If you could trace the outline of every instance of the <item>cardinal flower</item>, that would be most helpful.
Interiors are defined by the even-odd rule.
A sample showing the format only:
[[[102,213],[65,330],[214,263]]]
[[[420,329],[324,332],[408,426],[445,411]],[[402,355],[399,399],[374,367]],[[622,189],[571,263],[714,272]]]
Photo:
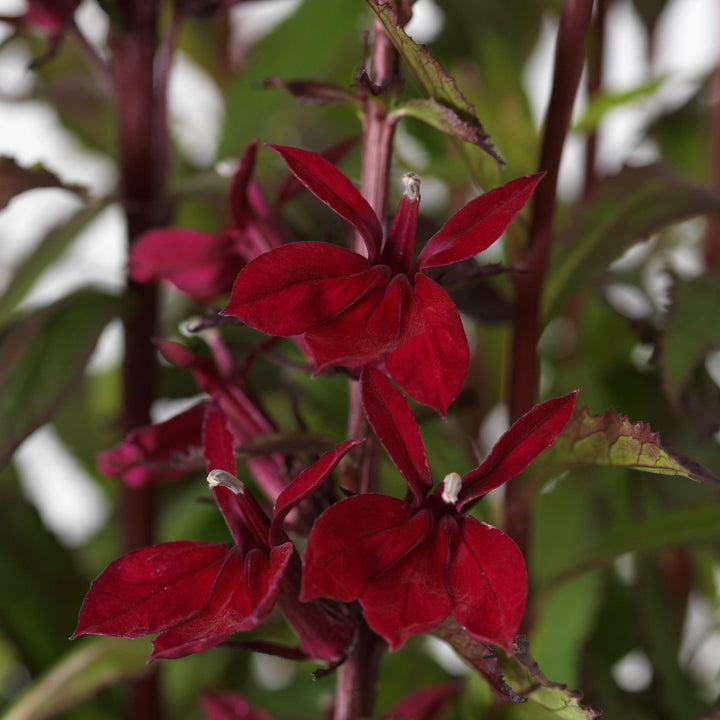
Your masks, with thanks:
[[[318,602],[304,604],[305,614],[301,623],[293,622],[298,615],[299,573],[292,568],[301,561],[281,527],[283,518],[303,498],[295,492],[285,494],[274,519],[273,540],[270,520],[259,505],[231,473],[235,471],[235,457],[231,436],[218,402],[213,402],[205,415],[204,448],[209,467],[215,466],[208,479],[235,543],[188,541],[170,542],[136,550],[112,562],[93,582],[83,604],[73,638],[85,633],[132,638],[156,633],[151,659],[182,657],[217,645],[236,632],[248,631],[262,623],[278,602],[300,637],[301,649],[310,657],[334,661],[342,657],[352,633],[342,619],[328,614]],[[321,484],[355,442],[347,441],[322,457],[299,476],[295,487],[304,485],[307,478]]]
[[[325,204],[353,225],[364,242],[366,255],[329,243],[312,241],[287,244],[256,257],[239,273],[225,312],[268,334],[283,336],[302,335],[319,369],[332,365],[354,368],[383,360],[396,383],[413,398],[444,413],[462,386],[467,373],[469,350],[458,312],[448,294],[426,274],[429,269],[466,260],[493,244],[528,199],[542,175],[520,177],[471,201],[433,235],[413,263],[413,251],[420,194],[418,177],[410,173],[405,177],[406,189],[386,238],[372,208],[348,179],[318,154],[288,147],[271,146],[280,154],[296,177]]]
[[[347,602],[358,600],[369,626],[397,650],[411,634],[431,631],[450,616],[474,639],[509,650],[525,607],[527,577],[523,557],[514,542],[500,530],[463,514],[475,500],[514,477],[556,438],[570,416],[576,393],[541,403],[519,419],[504,434],[481,465],[462,476],[450,472],[434,491],[422,440],[407,403],[387,377],[373,367],[365,367],[361,373],[362,401],[370,424],[410,488],[412,499],[407,501],[372,493],[345,498],[325,511],[315,522],[303,557],[304,569],[301,599],[327,597]]]

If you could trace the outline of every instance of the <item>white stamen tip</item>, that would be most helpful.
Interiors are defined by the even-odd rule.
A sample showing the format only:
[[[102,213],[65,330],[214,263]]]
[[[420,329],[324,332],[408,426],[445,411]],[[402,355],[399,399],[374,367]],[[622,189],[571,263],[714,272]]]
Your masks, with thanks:
[[[460,490],[462,486],[462,478],[457,472],[451,472],[443,478],[443,486],[442,499],[447,503],[454,505],[457,501]]]
[[[212,488],[220,486],[228,489],[235,494],[242,494],[245,488],[243,484],[233,475],[223,470],[218,469],[214,469],[207,475],[207,481],[210,488]]]
[[[405,194],[407,194],[410,199],[414,200],[420,198],[420,191],[421,179],[415,172],[408,172],[403,175],[402,180],[405,187]]]

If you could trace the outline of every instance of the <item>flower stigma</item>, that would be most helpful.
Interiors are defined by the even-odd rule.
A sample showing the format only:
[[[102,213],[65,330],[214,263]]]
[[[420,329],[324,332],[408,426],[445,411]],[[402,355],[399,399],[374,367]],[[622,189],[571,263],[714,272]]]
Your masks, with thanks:
[[[411,172],[403,174],[402,181],[405,187],[405,194],[412,200],[418,199],[420,195],[421,178],[415,173]]]
[[[221,469],[214,469],[207,475],[207,481],[210,488],[218,487],[219,486],[227,488],[236,495],[244,493],[245,487],[243,483],[238,480],[235,476]]]
[[[457,501],[460,490],[462,486],[462,477],[456,472],[451,472],[443,478],[443,485],[442,498],[446,503],[454,505]]]

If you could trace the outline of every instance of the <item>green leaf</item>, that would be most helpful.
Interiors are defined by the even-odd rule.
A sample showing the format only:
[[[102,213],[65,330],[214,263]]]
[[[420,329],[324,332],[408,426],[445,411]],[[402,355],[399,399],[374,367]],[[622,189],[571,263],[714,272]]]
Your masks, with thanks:
[[[101,211],[106,207],[106,203],[97,203],[81,209],[61,225],[51,230],[34,251],[26,258],[15,269],[9,283],[0,297],[0,322],[5,321],[9,315],[26,295],[40,275],[49,267],[62,256],[64,252],[81,231],[98,216]]]
[[[500,665],[506,680],[516,692],[528,700],[527,717],[539,717],[536,713],[538,708],[548,712],[541,717],[556,718],[560,720],[593,720],[600,717],[600,713],[588,706],[581,704],[582,693],[569,690],[567,686],[550,681],[540,670],[537,663],[530,654],[526,638],[521,635],[516,638],[513,654],[510,658],[501,658]],[[521,712],[516,714],[520,717],[524,707]]]
[[[577,464],[622,467],[658,474],[682,476],[698,482],[709,482],[720,485],[720,479],[690,459],[670,453],[663,448],[658,434],[651,431],[648,425],[638,421],[633,423],[625,416],[619,415],[612,409],[598,415],[590,415],[586,407],[575,411],[551,448],[546,451],[544,458],[556,464]]]
[[[394,107],[387,119],[391,120],[401,117],[413,117],[420,120],[451,137],[470,143],[475,143],[477,138],[477,128],[460,118],[454,110],[438,102],[433,97],[426,99],[410,99]]]
[[[555,247],[546,286],[543,308],[545,318],[553,317],[565,301],[606,269],[608,264],[618,257],[635,242],[645,239],[666,226],[698,215],[720,211],[720,197],[701,185],[686,179],[658,164],[635,168],[626,168],[601,183],[593,200],[583,207],[562,233]]]
[[[55,410],[80,381],[86,364],[103,329],[119,310],[119,303],[116,297],[95,289],[82,289],[52,304],[35,310],[0,331],[0,386],[3,390],[0,406],[0,466],[4,464],[20,443],[35,430],[51,418]]]
[[[591,98],[583,115],[574,125],[572,129],[573,132],[587,132],[596,128],[599,123],[608,112],[614,109],[651,96],[657,92],[667,79],[662,76],[658,76],[627,90],[616,92],[609,92],[599,93]]]
[[[29,168],[22,167],[12,157],[0,156],[0,210],[7,206],[14,197],[27,191],[40,188],[62,188],[74,193],[82,198],[87,199],[87,190],[79,185],[63,183],[56,175],[39,164]]]
[[[131,640],[114,638],[99,638],[82,642],[67,653],[64,657],[24,691],[2,716],[0,720],[43,720],[57,716],[79,705],[105,687],[125,678],[138,675],[147,671],[148,644],[146,639]]]
[[[423,91],[439,104],[446,107],[460,122],[464,123],[471,138],[469,141],[480,147],[497,160],[501,162],[479,120],[474,107],[458,89],[454,79],[450,77],[442,66],[432,55],[426,46],[417,44],[399,25],[396,14],[390,3],[382,3],[378,0],[367,0],[369,7],[380,21],[393,45],[408,66]],[[454,137],[458,136],[439,125],[438,129]],[[426,117],[431,117],[426,110]]]
[[[720,306],[720,279],[715,275],[705,275],[687,280],[676,278],[671,294],[671,304],[668,311],[661,343],[660,366],[664,390],[670,402],[677,410],[680,406],[681,397],[695,370],[702,364],[708,351],[720,345],[720,315],[712,310]]]

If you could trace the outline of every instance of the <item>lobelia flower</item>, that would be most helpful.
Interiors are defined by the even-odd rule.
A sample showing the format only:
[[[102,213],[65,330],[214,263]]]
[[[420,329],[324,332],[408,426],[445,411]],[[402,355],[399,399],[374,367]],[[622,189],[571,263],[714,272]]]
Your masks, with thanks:
[[[80,610],[79,621],[72,638],[87,633],[131,638],[157,633],[150,659],[183,657],[217,645],[234,633],[250,630],[264,621],[276,603],[282,601],[291,623],[297,613],[299,582],[296,571],[291,583],[286,582],[285,574],[300,562],[292,544],[282,530],[281,521],[302,497],[293,492],[280,504],[271,538],[271,523],[260,506],[230,473],[235,472],[235,455],[231,436],[218,402],[214,400],[206,413],[203,431],[204,451],[211,471],[208,480],[235,544],[192,541],[170,542],[136,550],[112,562],[93,582]],[[301,648],[308,656],[335,662],[342,657],[351,635],[350,627],[315,602],[302,605],[307,615],[299,625]],[[301,487],[307,478],[321,484],[355,442],[346,441],[305,470],[296,480]],[[225,476],[234,479],[233,492],[229,491]]]
[[[228,192],[228,204],[233,223],[215,234],[180,228],[157,228],[144,233],[133,243],[128,262],[130,276],[137,282],[167,281],[198,302],[210,301],[229,291],[238,273],[247,261],[287,241],[286,233],[270,212],[257,186],[251,179],[255,161],[257,141],[248,144],[242,155]]]
[[[412,497],[407,501],[372,493],[345,498],[325,511],[314,523],[303,558],[302,599],[326,597],[348,602],[358,600],[368,625],[397,650],[411,634],[431,631],[450,616],[475,640],[500,646],[509,652],[525,606],[527,575],[522,555],[513,541],[496,528],[463,514],[471,503],[521,472],[541,451],[551,445],[571,414],[576,392],[542,403],[525,414],[502,436],[483,463],[463,476],[451,472],[434,491],[422,440],[406,400],[383,373],[369,365],[361,373],[362,400],[370,424],[409,487]]]
[[[329,243],[312,241],[287,244],[256,257],[240,271],[224,313],[268,334],[283,336],[302,335],[318,369],[333,365],[354,368],[383,361],[396,383],[415,400],[433,407],[443,415],[458,393],[468,372],[469,349],[458,313],[448,294],[426,274],[430,268],[455,263],[472,257],[491,245],[525,204],[542,175],[523,176],[473,199],[438,230],[425,245],[414,263],[412,258],[419,201],[419,181],[414,174],[405,175],[406,189],[386,238],[372,208],[347,177],[319,155],[291,147],[269,146],[276,150],[299,180],[324,203],[354,226],[365,245],[367,256]]]

